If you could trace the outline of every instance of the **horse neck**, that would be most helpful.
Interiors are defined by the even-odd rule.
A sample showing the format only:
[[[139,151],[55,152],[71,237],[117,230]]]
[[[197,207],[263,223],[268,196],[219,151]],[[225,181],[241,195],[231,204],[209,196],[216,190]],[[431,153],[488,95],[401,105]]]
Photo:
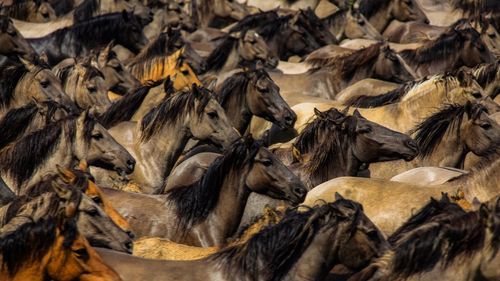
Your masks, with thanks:
[[[460,53],[456,51],[452,53],[430,61],[423,64],[418,63],[416,59],[405,58],[403,59],[406,63],[415,73],[421,77],[442,73],[453,70],[455,65],[460,65]],[[411,56],[414,58],[420,56],[416,53],[423,47],[416,49],[410,49],[407,51],[411,53],[415,56]]]
[[[20,107],[27,104],[32,101],[31,96],[32,98],[32,92],[30,88],[31,84],[32,82],[33,84],[33,76],[28,73],[26,73],[18,82],[15,88],[12,92],[12,99],[9,108],[13,108]]]
[[[222,68],[214,73],[214,74],[219,75],[226,72],[230,71],[236,68],[237,68],[240,63],[240,57],[237,49],[239,43],[236,43],[228,56],[225,63]]]
[[[326,231],[318,231],[315,235],[311,242],[304,250],[288,273],[283,279],[284,280],[304,281],[311,280],[323,280],[332,268],[338,263],[332,252],[338,252],[338,240],[331,237],[333,236],[337,236],[331,233],[337,231],[332,228]]]
[[[246,93],[248,90],[248,86],[245,88],[235,87],[235,91],[229,94],[228,99],[225,103],[223,107],[229,120],[231,120],[232,124],[241,134],[245,133],[250,123],[252,118],[252,114],[248,106],[246,98]]]
[[[498,186],[500,186],[500,180],[497,175],[497,173],[499,166],[500,160],[497,160],[488,167],[480,170],[476,170],[465,176],[463,176],[456,181],[453,181],[447,184],[446,185],[455,189],[460,189],[464,191],[466,198],[469,202],[473,202],[474,198],[476,198],[481,202],[485,202],[489,200],[494,196],[498,195]]]
[[[393,3],[395,1],[390,1],[390,4],[383,8],[381,8],[368,19],[369,22],[381,35],[387,27],[394,18],[391,12]]]
[[[243,165],[242,169],[238,170],[233,169],[226,175],[222,185],[217,206],[213,210],[212,215],[208,217],[211,226],[216,226],[219,233],[219,242],[224,243],[225,239],[234,234],[237,229],[243,215],[247,200],[251,192],[246,185],[246,179],[248,175],[251,163],[251,160],[247,164]]]
[[[156,187],[161,187],[163,181],[170,173],[186,145],[189,139],[189,131],[184,125],[185,119],[181,118],[174,124],[166,125],[163,129],[148,140],[144,142],[138,141],[136,145],[136,149],[139,155],[137,156],[148,162],[148,169],[150,169],[149,177]],[[136,131],[140,131],[141,122],[138,122]],[[139,164],[143,161],[138,161]],[[174,134],[171,132],[177,132]]]
[[[430,166],[451,167],[456,168],[463,169],[466,155],[471,150],[467,149],[467,148],[462,135],[464,131],[460,129],[458,132],[456,128],[453,128],[453,124],[450,124],[448,129],[444,136],[437,145],[432,153],[427,156],[423,158],[419,157],[420,162],[421,162],[420,166]]]
[[[45,271],[48,265],[48,264],[52,250],[50,250],[42,259],[38,260],[34,260],[29,263],[29,267],[25,267],[19,270],[14,276],[10,276],[10,274],[5,270],[0,271],[0,279],[7,281],[21,281],[25,280],[36,281],[42,281],[46,280],[46,273]],[[0,262],[3,260],[0,256]]]

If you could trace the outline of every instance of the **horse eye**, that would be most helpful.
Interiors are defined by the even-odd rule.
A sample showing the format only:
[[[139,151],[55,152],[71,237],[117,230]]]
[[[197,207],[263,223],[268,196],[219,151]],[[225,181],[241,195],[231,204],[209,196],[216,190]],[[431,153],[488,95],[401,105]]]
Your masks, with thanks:
[[[216,119],[218,116],[217,112],[213,111],[209,112],[206,114],[208,115],[210,119]]]
[[[101,197],[97,196],[95,196],[91,198],[92,200],[93,201],[97,204],[101,204],[102,202]]]
[[[40,85],[44,88],[48,87],[50,83],[48,80],[45,79],[40,81]]]
[[[264,159],[266,160],[262,160],[262,164],[267,167],[271,166],[273,164],[272,160],[268,159]]]
[[[95,133],[97,134],[93,134],[92,137],[94,139],[99,140],[103,138],[103,137],[102,133]]]
[[[73,251],[78,257],[79,258],[84,260],[88,260],[89,259],[89,255],[87,250],[84,248],[80,248],[82,249],[78,249]]]
[[[122,67],[119,63],[118,65],[113,67],[113,69],[114,69],[119,72],[122,71]]]
[[[13,37],[15,37],[17,34],[15,30],[9,30],[8,29],[7,34]]]
[[[377,240],[379,237],[378,232],[375,230],[371,230],[373,231],[369,231],[367,234],[368,237],[372,240]]]
[[[357,132],[360,134],[364,134],[372,132],[372,129],[369,127],[364,127],[357,129]]]
[[[182,70],[181,72],[184,76],[188,76],[190,74],[189,70]]]
[[[492,128],[491,124],[489,123],[484,123],[479,126],[485,130],[488,130]]]
[[[87,212],[90,216],[94,217],[98,215],[99,214],[98,210],[94,208],[95,209],[92,209]]]
[[[481,93],[477,92],[473,92],[475,93],[472,93],[472,96],[477,99],[482,98],[482,97]]]
[[[96,92],[97,90],[98,89],[94,86],[88,86],[87,88],[89,92]]]
[[[359,25],[364,25],[365,23],[366,22],[362,19],[360,19],[357,21]]]
[[[496,37],[496,34],[494,33],[492,33],[488,35],[490,36],[488,37],[492,38]]]

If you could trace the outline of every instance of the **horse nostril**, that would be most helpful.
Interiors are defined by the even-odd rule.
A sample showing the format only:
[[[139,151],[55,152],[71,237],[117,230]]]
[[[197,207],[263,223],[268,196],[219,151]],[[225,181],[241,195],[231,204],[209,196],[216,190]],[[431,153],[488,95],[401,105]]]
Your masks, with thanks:
[[[131,241],[127,242],[125,244],[126,249],[130,252],[128,253],[131,253],[133,252],[133,242]]]
[[[294,187],[294,192],[298,197],[302,198],[306,195],[307,191],[305,188],[301,187],[296,187],[295,189]]]
[[[134,167],[136,162],[135,161],[135,160],[130,159],[128,160],[127,160],[126,164],[127,164],[129,168],[133,169]]]
[[[418,147],[415,141],[414,140],[411,140],[407,141],[407,146],[416,152],[418,151]]]
[[[135,234],[130,230],[128,231],[126,231],[126,232],[129,237],[129,238],[134,239],[135,238]]]

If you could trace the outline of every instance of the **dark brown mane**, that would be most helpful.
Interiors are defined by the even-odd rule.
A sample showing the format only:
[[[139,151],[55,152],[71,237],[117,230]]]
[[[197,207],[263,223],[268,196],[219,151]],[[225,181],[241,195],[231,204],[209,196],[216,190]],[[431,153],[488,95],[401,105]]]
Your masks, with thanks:
[[[476,252],[484,246],[486,230],[486,226],[480,218],[478,212],[471,212],[459,216],[447,217],[439,221],[426,224],[404,236],[396,243],[393,269],[394,274],[403,278],[426,271],[431,270],[441,262],[444,269],[459,257],[463,255],[469,256]]]
[[[355,210],[355,214],[351,219],[353,224],[357,221],[362,210],[360,205],[350,200],[338,200],[338,201],[307,209],[306,211],[299,211],[296,209],[289,209],[282,220],[278,224],[266,227],[243,244],[228,247],[210,256],[209,259],[218,263],[220,267],[224,269],[224,273],[230,280],[232,276],[244,276],[244,280],[282,280],[298,259],[311,243],[316,233],[325,227],[336,227],[339,220],[335,213],[338,208],[349,208]],[[351,232],[355,228],[350,228]]]
[[[231,146],[231,148],[213,162],[199,181],[189,186],[180,187],[170,190],[166,193],[168,198],[174,205],[179,218],[180,218],[179,230],[183,233],[188,229],[207,218],[211,211],[216,207],[219,200],[220,193],[224,183],[229,176],[234,176],[234,173],[242,173],[245,166],[252,162],[254,158],[261,146],[260,143],[252,141],[243,143],[238,141]]]
[[[241,96],[245,95],[248,84],[252,79],[252,74],[256,76],[256,80],[258,80],[262,77],[269,77],[268,73],[262,69],[255,70],[251,70],[239,72],[235,74],[228,78],[221,84],[219,92],[217,94],[217,99],[220,104],[224,107],[230,95],[235,95],[237,94]]]
[[[141,140],[146,141],[159,132],[168,124],[175,122],[184,117],[190,112],[196,112],[195,116],[191,116],[191,118],[195,118],[200,115],[208,103],[212,96],[208,89],[200,87],[194,85],[191,90],[183,91],[169,97],[167,96],[162,103],[155,107],[144,116],[141,123]],[[194,105],[197,100],[198,102],[197,106]]]
[[[364,95],[352,97],[344,103],[345,106],[363,108],[369,108],[382,106],[399,102],[414,86],[422,81],[410,81],[399,86],[395,89],[386,93],[380,95],[374,96],[368,96]]]
[[[175,30],[171,32],[163,32],[146,46],[143,48],[139,54],[130,60],[126,65],[130,67],[139,64],[144,64],[145,61],[149,61],[155,58],[159,57],[164,58],[169,56],[173,53],[179,49],[175,45],[178,41],[182,39],[180,32]]]
[[[359,7],[359,11],[368,19],[375,14],[380,10],[383,9],[389,5],[391,1],[389,0],[359,0],[358,3]]]
[[[0,155],[0,170],[5,173],[9,174],[16,182],[18,186],[30,179],[33,174],[37,169],[41,165],[54,153],[60,142],[64,133],[71,143],[76,136],[76,117],[70,117],[50,124],[45,127],[26,136],[14,144],[3,150]],[[96,121],[92,118],[87,118],[86,120],[83,137],[86,142],[90,142],[91,133]]]
[[[480,86],[484,88],[491,83],[497,79],[498,78],[496,77],[500,75],[500,60],[496,60],[498,61],[492,63],[486,64],[482,64],[473,69],[473,74],[476,80]]]
[[[452,129],[458,137],[460,134],[460,126],[465,113],[473,118],[482,112],[487,110],[483,105],[477,104],[472,105],[468,103],[464,105],[453,105],[449,104],[444,106],[440,111],[433,114],[411,131],[415,134],[415,139],[420,149],[420,157],[424,157],[429,156],[443,139],[446,132]]]
[[[21,79],[30,71],[21,64],[9,64],[0,68],[0,108],[5,108],[9,106],[12,100],[14,95],[14,91],[17,85]]]
[[[359,68],[364,66],[375,59],[380,53],[382,47],[384,43],[380,42],[356,51],[352,53],[332,58],[328,58],[324,60],[316,59],[310,63],[314,63],[312,71],[317,70],[321,68],[329,68],[334,69],[340,72],[340,75],[344,78],[348,77]]]

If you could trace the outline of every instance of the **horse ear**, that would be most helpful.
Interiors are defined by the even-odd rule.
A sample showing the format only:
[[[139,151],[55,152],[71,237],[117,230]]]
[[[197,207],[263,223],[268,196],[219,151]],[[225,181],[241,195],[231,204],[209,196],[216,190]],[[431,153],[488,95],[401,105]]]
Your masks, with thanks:
[[[164,92],[165,91],[167,95],[169,95],[173,94],[174,90],[173,83],[170,76],[169,77],[168,75],[163,84],[164,88]]]
[[[480,218],[484,221],[486,221],[488,219],[490,212],[490,211],[487,205],[483,203],[482,203],[479,208],[479,212]]]
[[[52,187],[54,191],[58,196],[60,198],[64,200],[69,200],[71,196],[71,190],[68,189],[60,185],[58,182],[54,181],[51,184]]]
[[[229,36],[229,37],[237,39],[240,39],[242,34],[241,32],[232,32],[234,33],[230,33]]]
[[[20,56],[18,56],[18,58],[24,66],[25,68],[29,70],[33,70],[35,68],[35,64],[32,62]]]
[[[443,203],[450,203],[450,198],[448,197],[448,193],[444,192],[442,192],[440,202]]]
[[[354,113],[353,111],[353,116],[360,117],[358,118],[363,118],[363,116],[359,113],[358,109],[355,109]]]
[[[57,164],[56,167],[60,177],[65,183],[73,183],[76,177],[69,169],[65,169],[61,167],[61,166]]]
[[[77,125],[81,127],[79,128],[83,128],[83,127],[86,121],[89,117],[89,110],[84,110],[86,111],[83,111],[80,115],[77,120]]]
[[[88,164],[86,160],[84,158],[82,161],[81,159],[78,165],[78,169],[81,171],[88,171]]]
[[[337,192],[335,192],[335,201],[342,200],[346,199],[345,198]]]
[[[317,109],[318,108],[314,108],[314,112],[317,117],[323,119],[325,118],[325,114]]]
[[[122,18],[123,18],[125,22],[127,22],[131,19],[129,18],[129,14],[125,9],[123,10],[122,11]]]

